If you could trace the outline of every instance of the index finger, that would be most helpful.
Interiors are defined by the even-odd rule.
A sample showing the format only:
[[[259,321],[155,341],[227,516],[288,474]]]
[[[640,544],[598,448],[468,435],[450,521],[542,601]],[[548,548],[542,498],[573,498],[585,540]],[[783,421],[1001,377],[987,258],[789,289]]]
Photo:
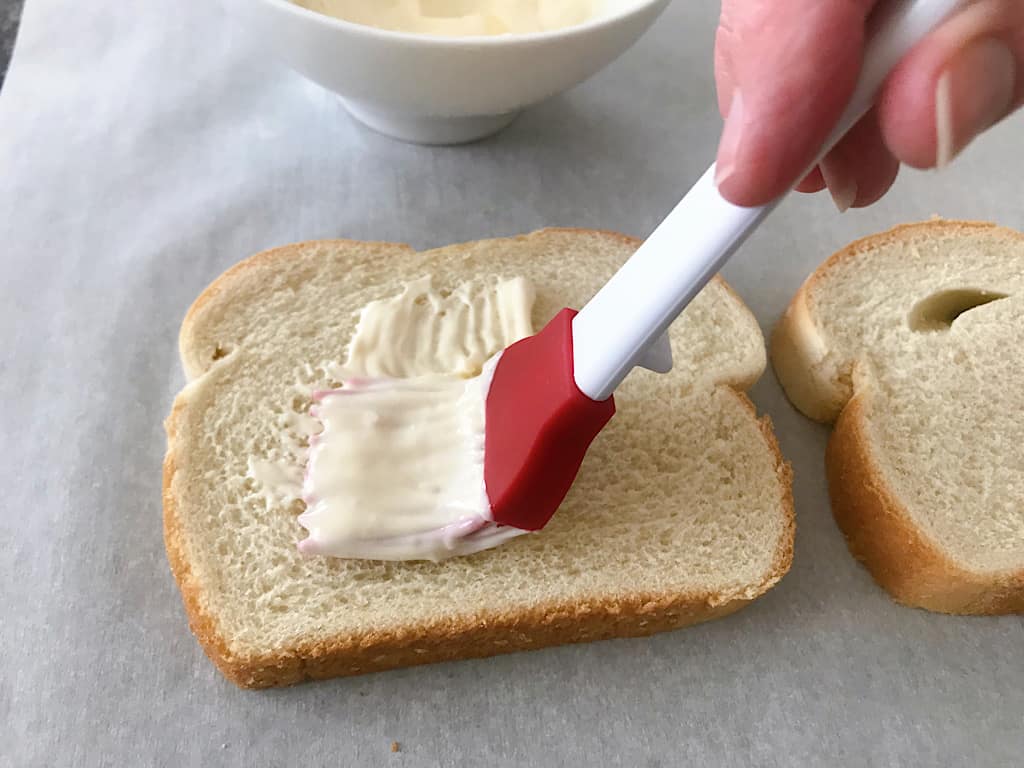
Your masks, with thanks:
[[[718,183],[723,195],[736,204],[749,206],[767,203],[789,190],[814,159],[852,94],[861,65],[865,21],[876,0],[724,0],[716,47],[716,78],[719,89],[719,101],[726,119],[718,155]]]

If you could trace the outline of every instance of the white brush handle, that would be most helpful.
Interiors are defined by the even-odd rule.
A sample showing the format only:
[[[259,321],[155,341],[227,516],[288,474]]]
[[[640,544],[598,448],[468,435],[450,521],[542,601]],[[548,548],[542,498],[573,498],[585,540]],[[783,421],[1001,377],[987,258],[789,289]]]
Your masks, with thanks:
[[[574,373],[577,387],[592,400],[606,400],[688,304],[782,198],[760,208],[743,208],[727,202],[716,189],[713,164],[649,238],[577,315],[573,321]],[[955,10],[967,4],[964,0],[885,0],[871,16],[863,64],[851,101],[808,172],[825,156],[874,104],[878,91],[899,60]]]

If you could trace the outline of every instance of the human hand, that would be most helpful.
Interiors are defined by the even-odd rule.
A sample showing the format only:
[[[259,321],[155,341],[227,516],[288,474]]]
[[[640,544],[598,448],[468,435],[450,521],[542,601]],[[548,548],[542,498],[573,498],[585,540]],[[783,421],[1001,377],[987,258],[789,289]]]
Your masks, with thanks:
[[[1024,104],[1024,0],[979,0],[948,20],[909,53],[886,80],[876,105],[805,179],[800,178],[835,125],[851,96],[861,67],[866,17],[879,0],[724,0],[714,55],[719,108],[726,121],[717,157],[717,181],[722,195],[737,205],[752,206],[768,203],[794,186],[805,193],[828,188],[839,210],[869,205],[881,197],[894,182],[901,162],[917,168],[944,167],[976,136]]]

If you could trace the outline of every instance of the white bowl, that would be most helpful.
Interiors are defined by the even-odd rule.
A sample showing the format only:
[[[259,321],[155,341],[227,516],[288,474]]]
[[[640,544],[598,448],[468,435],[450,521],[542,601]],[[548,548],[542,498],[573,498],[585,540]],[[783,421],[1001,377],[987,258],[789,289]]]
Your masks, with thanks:
[[[225,7],[253,33],[262,48],[273,52],[301,74],[340,95],[351,115],[375,130],[401,140],[430,144],[453,144],[479,139],[505,128],[522,109],[576,85],[605,67],[637,41],[671,0],[605,0],[605,10],[585,24],[554,31],[519,35],[461,37],[428,36],[386,31],[339,20],[301,8],[286,0],[224,0]]]

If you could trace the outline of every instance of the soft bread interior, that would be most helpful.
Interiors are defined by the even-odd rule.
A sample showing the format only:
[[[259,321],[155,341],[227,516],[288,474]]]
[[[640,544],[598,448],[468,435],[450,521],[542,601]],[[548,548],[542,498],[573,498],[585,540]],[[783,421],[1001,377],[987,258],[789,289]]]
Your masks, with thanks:
[[[938,221],[908,226],[858,242],[831,259],[808,281],[784,324],[787,332],[773,344],[773,360],[795,405],[811,414],[835,411],[855,392],[864,406],[867,434],[878,478],[904,506],[913,523],[958,565],[977,574],[1024,569],[1024,369],[1021,342],[1024,337],[1024,235],[989,225]],[[787,368],[784,358],[795,350],[810,365]],[[801,377],[819,381],[815,387],[801,386]]]
[[[309,403],[296,395],[295,381],[320,386],[332,385],[325,362],[342,360],[361,306],[395,294],[410,280],[432,273],[436,285],[453,285],[473,275],[526,276],[537,289],[533,321],[537,329],[563,306],[581,307],[637,245],[632,240],[606,233],[550,230],[518,238],[487,241],[418,253],[399,246],[338,241],[301,244],[258,255],[225,274],[196,302],[181,330],[181,353],[189,379],[168,421],[172,534],[189,569],[180,575],[231,654],[243,657],[326,643],[340,636],[409,631],[428,625],[477,621],[534,608],[596,605],[624,598],[687,595],[706,606],[756,597],[778,580],[789,565],[793,528],[788,476],[770,435],[740,391],[757,379],[765,364],[763,341],[753,316],[720,280],[710,284],[671,330],[676,369],[667,376],[637,370],[616,395],[619,413],[595,442],[565,503],[546,529],[491,551],[438,563],[389,563],[301,556],[295,544],[305,534],[295,519],[303,505],[269,505],[245,473],[250,456],[276,456],[288,411],[304,412]]]

